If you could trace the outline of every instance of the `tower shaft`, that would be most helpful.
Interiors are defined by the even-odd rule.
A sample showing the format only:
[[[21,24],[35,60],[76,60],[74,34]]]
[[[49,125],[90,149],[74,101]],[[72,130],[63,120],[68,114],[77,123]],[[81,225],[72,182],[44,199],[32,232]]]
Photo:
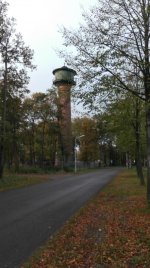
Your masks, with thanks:
[[[57,87],[58,93],[58,103],[59,117],[60,137],[61,148],[63,160],[63,167],[66,168],[70,167],[72,165],[73,157],[73,144],[72,140],[71,121],[71,87],[77,83],[74,80],[74,75],[75,77],[76,73],[73,69],[71,69],[65,66],[62,67],[54,70],[53,73],[55,75],[55,79],[52,83]]]
[[[63,157],[64,165],[65,167],[69,167],[71,165],[72,157],[72,140],[71,121],[71,100],[70,95],[71,85],[65,84],[58,86],[58,97],[59,115],[59,123],[61,139],[61,144]]]

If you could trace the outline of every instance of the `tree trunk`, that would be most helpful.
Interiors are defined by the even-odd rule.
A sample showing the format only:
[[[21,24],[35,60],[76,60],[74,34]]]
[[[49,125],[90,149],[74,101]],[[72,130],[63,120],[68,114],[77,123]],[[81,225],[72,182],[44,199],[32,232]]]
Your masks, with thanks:
[[[135,131],[136,147],[136,164],[137,174],[140,180],[140,184],[143,185],[145,185],[144,177],[143,173],[141,157],[140,135],[140,128],[139,111],[139,101],[140,100],[136,99],[136,103],[135,116]]]
[[[44,159],[45,151],[44,153],[45,141],[45,124],[43,121],[43,127],[41,124],[42,129],[41,142],[41,155],[40,159],[41,157],[40,162],[40,167],[43,168],[44,166]]]
[[[149,205],[150,203],[150,104],[148,103],[146,103],[146,126],[147,142],[147,201]]]
[[[3,176],[4,162],[4,151],[3,144],[1,144],[0,147],[0,178],[1,180]]]
[[[18,146],[17,142],[18,144],[17,140],[18,141],[16,133],[16,125],[14,122],[13,131],[13,159],[14,171],[17,172],[19,171],[19,159],[18,150]]]
[[[142,185],[145,185],[144,177],[143,172],[141,160],[141,158],[139,154],[139,151],[138,154],[136,161],[136,164],[137,174],[140,180],[140,184]]]
[[[7,77],[8,73],[7,62],[7,50],[6,48],[5,61],[5,65],[4,80],[4,84],[2,86],[2,111],[1,132],[0,149],[0,180],[3,176],[4,164],[4,157],[5,143],[6,127],[6,101],[7,85]]]

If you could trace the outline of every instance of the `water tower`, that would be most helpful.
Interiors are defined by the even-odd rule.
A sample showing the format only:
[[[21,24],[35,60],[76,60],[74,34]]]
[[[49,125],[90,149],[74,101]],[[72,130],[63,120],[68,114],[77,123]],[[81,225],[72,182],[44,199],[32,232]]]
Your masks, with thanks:
[[[58,93],[58,101],[59,117],[59,121],[61,140],[61,147],[63,159],[63,164],[64,168],[68,168],[72,165],[73,157],[73,144],[72,140],[71,121],[71,87],[77,83],[74,80],[74,76],[76,75],[76,71],[65,66],[62,67],[54,70],[53,69],[53,73],[55,77],[53,83],[56,87],[57,85]]]

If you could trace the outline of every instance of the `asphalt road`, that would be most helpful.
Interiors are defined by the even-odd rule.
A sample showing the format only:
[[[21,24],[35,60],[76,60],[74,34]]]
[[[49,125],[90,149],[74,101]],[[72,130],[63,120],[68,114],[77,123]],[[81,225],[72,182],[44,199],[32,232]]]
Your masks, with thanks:
[[[34,250],[40,246],[57,230],[63,225],[66,220],[82,206],[89,199],[95,194],[118,173],[119,169],[115,168],[106,168],[95,172],[79,175],[75,175],[63,177],[59,177],[40,184],[19,189],[0,193],[0,268],[18,268],[22,262],[31,255]]]

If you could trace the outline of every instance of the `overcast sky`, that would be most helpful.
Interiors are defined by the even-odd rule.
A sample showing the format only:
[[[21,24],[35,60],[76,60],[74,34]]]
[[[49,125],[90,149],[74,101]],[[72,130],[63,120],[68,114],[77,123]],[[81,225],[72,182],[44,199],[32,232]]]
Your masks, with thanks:
[[[91,5],[91,0],[27,0],[5,0],[9,3],[8,12],[9,16],[13,16],[17,21],[17,31],[21,33],[26,45],[27,45],[34,50],[34,62],[37,66],[37,70],[30,75],[31,77],[29,88],[32,92],[44,92],[51,87],[53,77],[52,73],[53,69],[58,68],[64,65],[64,60],[59,58],[55,52],[55,48],[59,48],[62,44],[61,36],[58,32],[58,27],[62,25],[74,28],[78,26],[78,23],[82,21],[82,7],[87,10]],[[92,0],[92,4],[96,3],[96,0]]]

